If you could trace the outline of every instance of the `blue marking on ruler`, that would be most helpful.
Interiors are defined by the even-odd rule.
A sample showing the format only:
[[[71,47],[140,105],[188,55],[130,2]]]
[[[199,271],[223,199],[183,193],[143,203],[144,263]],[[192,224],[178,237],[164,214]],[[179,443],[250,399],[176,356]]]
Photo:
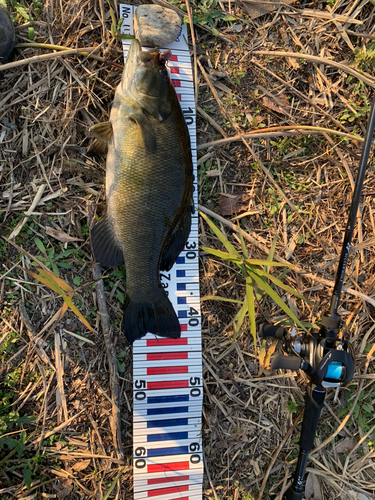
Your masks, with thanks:
[[[177,283],[177,290],[186,290],[186,284],[182,283]]]
[[[178,297],[177,299],[177,303],[180,304],[186,304],[186,297]]]
[[[188,432],[173,432],[171,433],[155,434],[147,436],[147,442],[155,442],[159,441],[168,440],[168,441],[188,439]]]
[[[189,453],[188,446],[180,446],[178,447],[152,449],[147,451],[147,456],[150,457],[160,456],[167,455],[183,454],[187,454]]]
[[[173,407],[169,408],[156,408],[148,409],[147,411],[147,415],[167,414],[174,413],[184,413],[189,411],[189,407]]]
[[[188,402],[189,400],[189,395],[176,395],[174,396],[166,396],[148,397],[147,399],[147,403],[150,404],[163,403],[184,402]]]
[[[178,311],[178,318],[186,318],[187,316],[187,311]]]
[[[185,262],[185,257],[177,257],[176,262],[176,264],[184,264]]]
[[[176,277],[185,277],[185,270],[176,270]]]
[[[147,422],[147,428],[162,427],[166,427],[179,426],[188,425],[188,420],[186,417],[185,419],[165,420]]]

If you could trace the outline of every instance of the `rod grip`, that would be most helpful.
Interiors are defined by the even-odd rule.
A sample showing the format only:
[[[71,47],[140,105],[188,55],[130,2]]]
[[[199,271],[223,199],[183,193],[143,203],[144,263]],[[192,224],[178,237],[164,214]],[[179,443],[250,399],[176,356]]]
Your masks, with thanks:
[[[271,365],[271,366],[273,370],[280,369],[286,369],[298,371],[301,367],[302,362],[301,358],[294,356],[285,356],[278,354],[273,358]]]
[[[285,331],[283,327],[272,325],[265,323],[264,323],[260,325],[259,331],[259,335],[261,338],[270,337],[281,339],[285,336],[284,335]]]

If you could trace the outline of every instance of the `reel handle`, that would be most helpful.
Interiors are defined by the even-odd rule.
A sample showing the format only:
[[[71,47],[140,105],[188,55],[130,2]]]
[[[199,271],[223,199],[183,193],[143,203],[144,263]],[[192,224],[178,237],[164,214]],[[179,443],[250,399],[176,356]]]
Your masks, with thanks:
[[[266,323],[260,324],[259,335],[262,338],[269,337],[281,339],[283,338],[285,333],[285,329],[283,327],[271,325]]]
[[[274,370],[279,369],[285,369],[297,371],[302,368],[303,361],[300,357],[292,356],[286,356],[279,354],[278,354],[274,356],[274,357],[271,364],[271,368]]]

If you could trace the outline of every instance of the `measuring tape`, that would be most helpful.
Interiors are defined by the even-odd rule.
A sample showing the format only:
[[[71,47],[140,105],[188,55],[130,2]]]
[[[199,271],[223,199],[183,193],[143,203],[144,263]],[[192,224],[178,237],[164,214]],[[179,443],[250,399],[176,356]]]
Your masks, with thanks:
[[[150,333],[133,343],[133,444],[134,500],[143,500],[153,497],[157,500],[202,500],[203,460],[202,451],[201,428],[203,392],[198,250],[198,212],[192,214],[192,227],[188,241],[172,269],[160,274],[162,285],[175,309],[181,325],[181,339],[160,338]],[[187,43],[187,27],[183,25],[176,41],[161,49],[171,49],[172,55],[167,66],[189,130],[194,170],[194,205],[198,205],[197,189],[196,134],[196,114],[191,61]],[[122,4],[118,6],[123,22],[120,33],[134,35],[133,18],[136,7]],[[123,40],[124,55],[126,59],[131,40]]]

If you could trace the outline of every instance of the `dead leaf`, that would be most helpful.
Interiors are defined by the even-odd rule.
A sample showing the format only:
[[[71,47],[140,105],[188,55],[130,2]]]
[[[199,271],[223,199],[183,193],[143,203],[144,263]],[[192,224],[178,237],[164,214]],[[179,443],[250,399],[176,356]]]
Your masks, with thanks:
[[[76,463],[72,466],[72,469],[76,471],[81,471],[85,469],[89,466],[91,459],[86,459],[88,460],[83,460]]]
[[[51,236],[56,239],[64,243],[68,242],[77,241],[83,241],[85,240],[79,238],[73,237],[62,231],[56,230],[48,226],[45,229],[46,234]]]
[[[305,492],[305,496],[306,500],[323,500],[323,499],[320,482],[318,477],[314,474],[313,473],[309,473],[306,480]]]
[[[281,94],[277,96],[272,96],[272,98],[265,96],[263,98],[263,105],[272,110],[276,112],[281,113],[288,116],[290,113],[290,105],[286,95],[285,94]]]
[[[358,441],[358,440],[352,437],[345,437],[345,438],[341,440],[336,444],[335,443],[335,448],[337,453],[343,453],[347,454],[348,453],[357,445]]]
[[[250,194],[244,193],[241,194],[237,195],[233,198],[227,197],[228,196],[223,196],[220,201],[219,208],[221,215],[231,215],[248,209],[248,204],[243,204],[251,198]]]
[[[71,492],[73,488],[73,484],[71,480],[71,479],[66,478],[62,479],[62,477],[58,482],[57,489],[58,487],[56,494],[58,498],[64,498],[68,496]]]
[[[248,2],[244,0],[243,4],[242,4],[250,18],[255,19],[278,9],[282,3],[285,4],[292,4],[297,0],[283,0],[282,2],[279,0],[264,0],[259,3],[255,1]],[[269,5],[266,4],[269,2]]]

